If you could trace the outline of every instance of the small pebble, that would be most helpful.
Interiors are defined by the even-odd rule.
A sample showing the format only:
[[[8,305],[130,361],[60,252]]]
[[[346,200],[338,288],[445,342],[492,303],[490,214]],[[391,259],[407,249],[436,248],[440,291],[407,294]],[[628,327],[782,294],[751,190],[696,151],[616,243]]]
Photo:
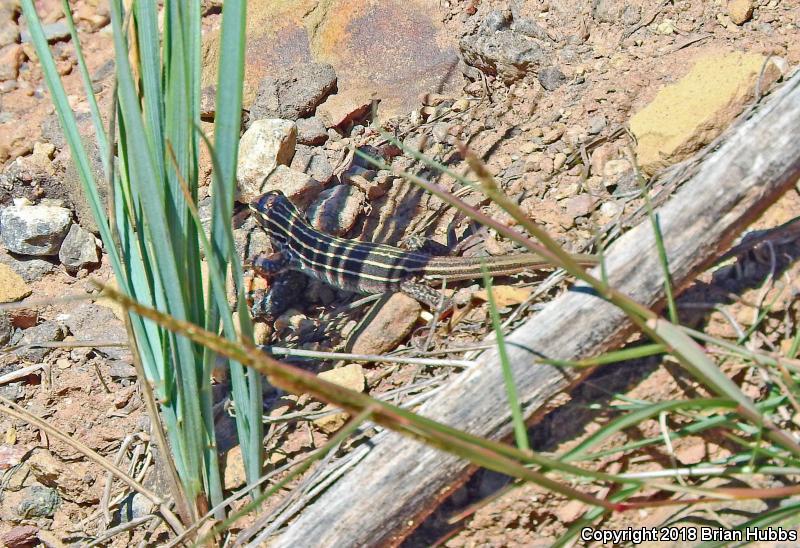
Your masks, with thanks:
[[[742,25],[752,18],[754,6],[752,0],[729,0],[727,8],[728,14],[732,22],[738,25]]]
[[[561,169],[564,165],[567,159],[566,154],[560,152],[555,154],[553,161],[553,170],[557,170]]]

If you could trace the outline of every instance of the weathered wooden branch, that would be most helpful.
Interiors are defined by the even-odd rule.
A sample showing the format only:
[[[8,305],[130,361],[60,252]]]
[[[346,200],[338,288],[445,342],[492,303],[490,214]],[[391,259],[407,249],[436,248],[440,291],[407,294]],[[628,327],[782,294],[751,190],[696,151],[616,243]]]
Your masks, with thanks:
[[[737,125],[716,152],[706,155],[698,170],[658,212],[674,284],[679,287],[688,283],[726,249],[742,229],[785,191],[800,175],[800,75],[795,75],[745,121]],[[381,438],[359,465],[342,478],[309,507],[275,541],[274,546],[380,546],[398,543],[452,488],[465,478],[469,468],[467,462],[391,432]],[[599,354],[622,343],[632,326],[620,310],[596,297],[579,284],[550,303],[507,339],[518,390],[527,416],[532,416],[549,398],[579,380],[584,373],[547,366],[536,362],[536,356],[573,360]],[[480,357],[480,365],[460,375],[420,409],[420,414],[478,435],[498,439],[509,436],[511,428],[505,391],[496,352],[487,352]],[[663,281],[650,220],[646,220],[617,240],[607,251],[607,273],[612,284],[641,303],[657,307],[663,300]]]

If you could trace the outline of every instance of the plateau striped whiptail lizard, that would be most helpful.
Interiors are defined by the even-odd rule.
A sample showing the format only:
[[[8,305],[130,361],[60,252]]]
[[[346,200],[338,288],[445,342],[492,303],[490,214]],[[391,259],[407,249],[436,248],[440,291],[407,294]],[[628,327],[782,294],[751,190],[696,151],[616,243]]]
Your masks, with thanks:
[[[487,257],[470,257],[432,256],[424,253],[404,250],[389,245],[345,239],[323,233],[314,228],[281,191],[271,191],[251,201],[250,207],[270,238],[275,252],[270,255],[260,254],[253,259],[253,269],[267,275],[274,275],[286,270],[297,270],[340,289],[367,294],[402,292],[436,310],[442,301],[442,295],[428,284],[481,278],[484,263],[489,274],[494,276],[511,275],[527,269],[546,268],[550,264],[536,253],[526,253]],[[575,255],[576,260],[591,266],[597,263],[597,258],[591,255]]]

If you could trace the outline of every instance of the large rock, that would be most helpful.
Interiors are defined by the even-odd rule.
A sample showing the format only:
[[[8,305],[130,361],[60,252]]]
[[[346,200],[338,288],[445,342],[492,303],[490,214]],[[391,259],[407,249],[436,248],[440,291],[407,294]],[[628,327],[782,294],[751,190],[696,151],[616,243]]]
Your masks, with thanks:
[[[241,201],[246,202],[251,200],[262,193],[264,178],[274,171],[277,166],[290,164],[295,150],[297,129],[295,123],[291,121],[278,119],[256,120],[241,137],[239,148],[237,174]]]
[[[0,263],[8,266],[21,276],[24,281],[28,283],[34,282],[38,280],[55,269],[55,264],[48,260],[35,257],[21,256],[12,256],[11,254],[0,251]]]
[[[522,78],[528,73],[536,73],[541,67],[550,65],[551,53],[544,42],[521,31],[517,26],[513,26],[510,14],[496,11],[489,13],[477,27],[461,39],[459,44],[463,59],[466,64],[474,67],[487,74],[497,75],[507,84]]]
[[[281,165],[276,168],[267,178],[263,179],[262,183],[258,188],[258,195],[274,190],[280,190],[296,205],[301,208],[307,205],[314,198],[318,195],[322,187],[320,183],[305,173]]]
[[[291,67],[314,62],[330,63],[337,73],[339,93],[351,89],[373,89],[380,100],[379,118],[383,119],[407,112],[419,106],[419,97],[426,92],[454,94],[460,90],[462,82],[458,71],[452,70],[458,61],[457,47],[451,32],[447,32],[440,16],[439,3],[435,0],[299,0],[275,2],[270,0],[248,1],[244,101],[245,108],[251,106],[263,77],[275,75]],[[203,47],[203,86],[215,83],[217,74],[220,42],[220,36],[217,31],[205,37]]]
[[[52,517],[59,506],[61,502],[58,492],[54,489],[39,485],[33,485],[22,490],[22,499],[19,503],[16,510],[19,516],[24,519]]]
[[[58,254],[61,245],[72,223],[72,215],[70,210],[62,207],[39,205],[16,205],[5,208],[0,215],[0,235],[3,243],[8,250],[18,254],[41,256]]]
[[[766,59],[760,54],[734,52],[708,55],[698,59],[687,75],[675,83],[662,89],[650,103],[631,118],[630,127],[637,140],[636,151],[639,165],[645,173],[650,174],[684,159],[711,141],[724,131],[752,98],[756,82]],[[762,93],[781,75],[775,64],[768,64],[761,82]]]
[[[324,101],[326,97],[336,89],[337,78],[333,67],[327,63],[305,63],[287,70],[276,76],[267,76],[262,80],[254,101],[250,109],[250,120],[257,120],[267,118],[280,118],[290,120],[296,120],[312,114],[318,105]]]
[[[100,259],[94,235],[77,224],[73,224],[70,229],[61,246],[59,253],[59,259],[66,268],[68,272],[72,273],[76,272],[82,268],[99,264]]]

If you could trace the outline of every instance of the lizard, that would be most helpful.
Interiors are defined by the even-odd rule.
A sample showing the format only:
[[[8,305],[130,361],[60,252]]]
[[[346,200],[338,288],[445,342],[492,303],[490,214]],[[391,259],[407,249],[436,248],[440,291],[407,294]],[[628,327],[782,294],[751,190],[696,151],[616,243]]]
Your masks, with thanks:
[[[251,262],[254,270],[266,276],[273,276],[287,270],[295,270],[340,289],[365,294],[379,294],[401,292],[434,309],[446,310],[450,306],[430,284],[482,278],[484,265],[491,276],[512,275],[528,269],[548,268],[551,264],[539,255],[531,252],[487,257],[433,256],[422,252],[405,250],[389,245],[332,236],[314,228],[302,214],[280,190],[265,193],[250,202],[249,207],[270,238],[275,253],[256,255]],[[573,257],[584,265],[597,265],[597,257],[586,254],[578,254]]]

